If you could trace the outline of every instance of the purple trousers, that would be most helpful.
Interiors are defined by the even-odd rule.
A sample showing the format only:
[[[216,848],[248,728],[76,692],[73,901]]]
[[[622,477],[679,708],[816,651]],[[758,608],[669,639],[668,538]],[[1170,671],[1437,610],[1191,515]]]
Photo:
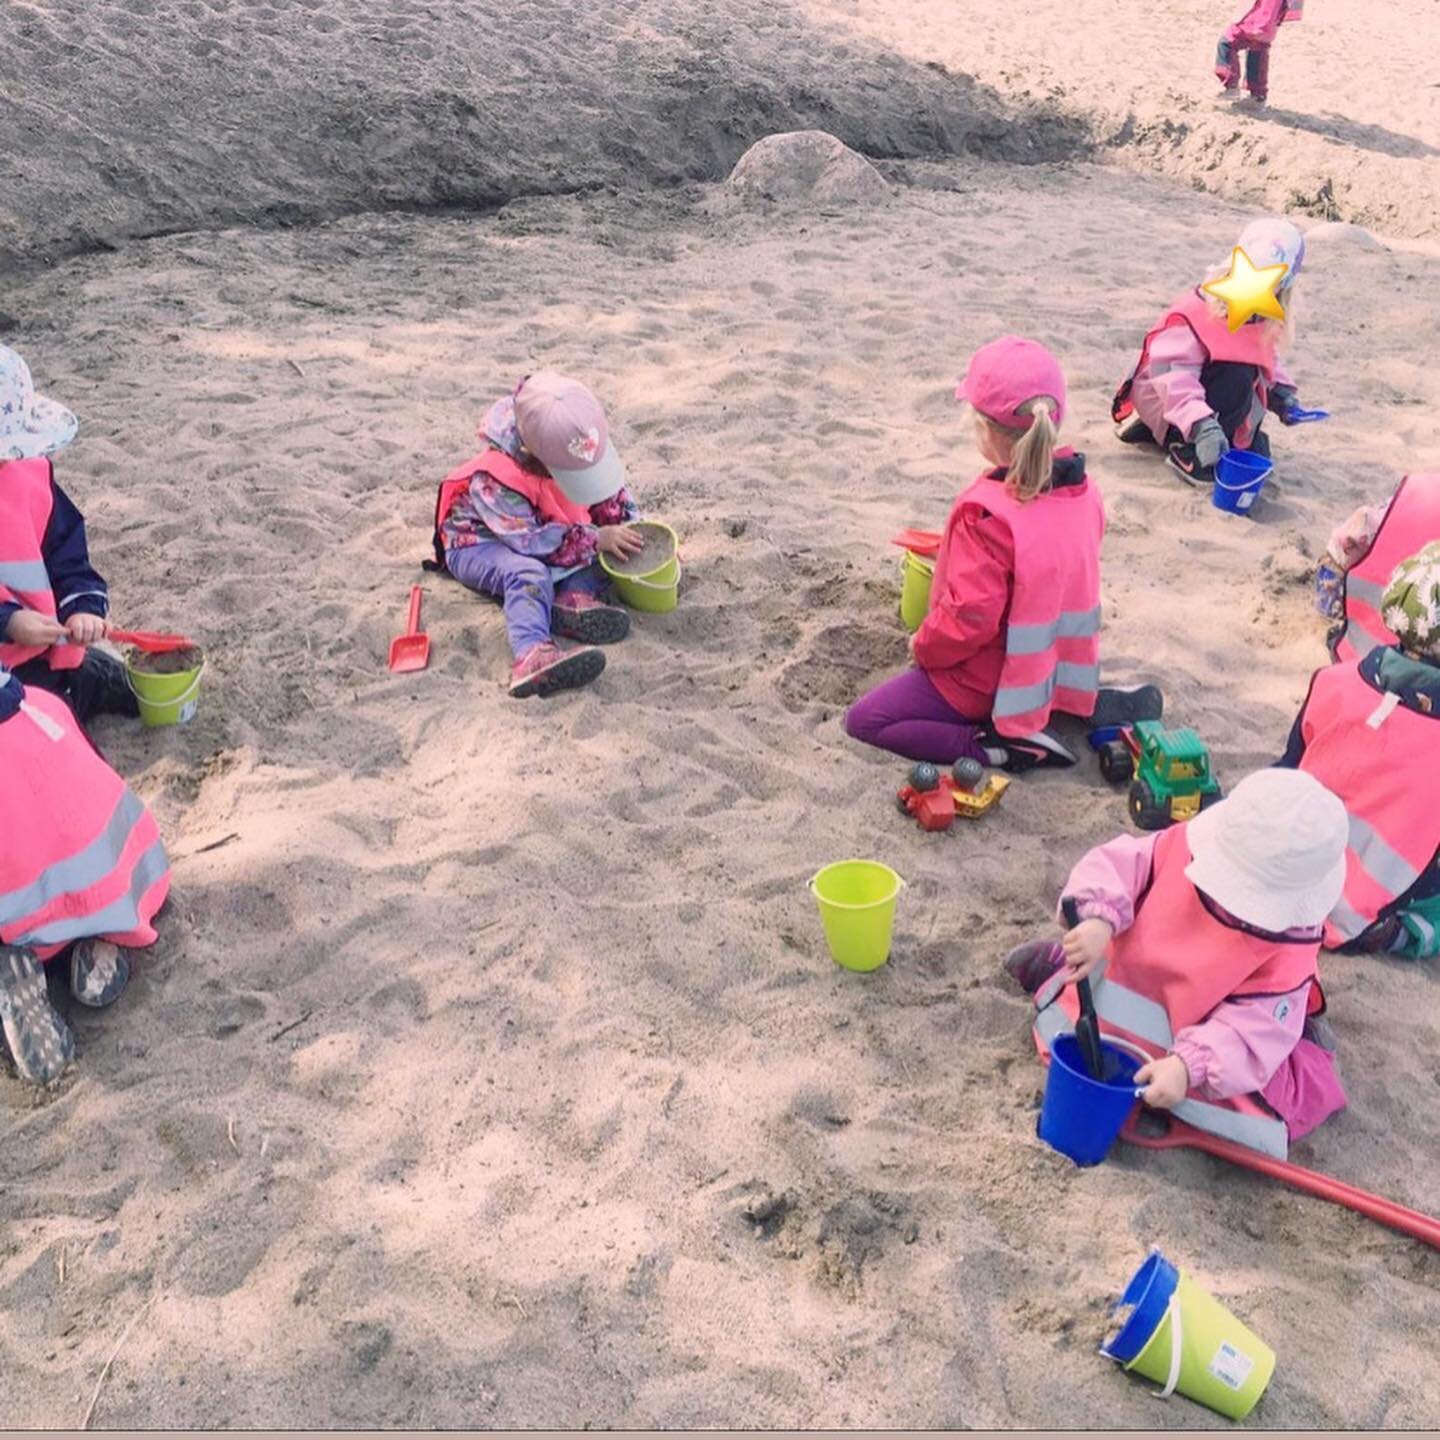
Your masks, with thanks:
[[[597,562],[556,582],[544,561],[517,553],[501,542],[492,540],[446,550],[446,566],[450,573],[469,588],[499,600],[503,606],[507,633],[512,652],[517,659],[536,645],[551,640],[551,610],[556,595],[577,590],[599,596],[607,590],[607,578]]]
[[[980,725],[959,713],[942,697],[923,669],[914,667],[886,681],[860,698],[848,711],[844,722],[850,737],[910,759],[948,765],[966,756],[987,764],[986,750],[978,743]]]

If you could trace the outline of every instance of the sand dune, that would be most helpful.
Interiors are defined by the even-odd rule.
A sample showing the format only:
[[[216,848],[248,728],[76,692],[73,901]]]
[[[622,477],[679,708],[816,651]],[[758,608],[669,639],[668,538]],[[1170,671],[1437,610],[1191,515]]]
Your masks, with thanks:
[[[359,215],[316,226],[167,236],[69,260],[6,291],[7,337],[83,421],[62,468],[127,623],[189,626],[212,660],[196,722],[172,732],[104,725],[101,743],[157,810],[177,864],[161,940],[115,1012],[77,1016],[77,1072],[43,1101],[0,1079],[0,1392],[16,1425],[76,1425],[122,1330],[146,1303],[99,1396],[96,1426],[413,1425],[1220,1426],[1195,1406],[1158,1404],[1095,1355],[1106,1300],[1152,1242],[1177,1254],[1280,1352],[1259,1426],[1433,1426],[1437,1257],[1358,1218],[1193,1156],[1128,1153],[1083,1173],[1038,1144],[1027,1006],[997,973],[1005,949],[1043,927],[1069,861],[1125,824],[1122,799],[1094,771],[1023,779],[983,824],[928,838],[894,812],[901,767],[844,739],[842,706],[903,661],[893,529],[936,522],[977,463],[949,392],[964,355],[1000,329],[1025,328],[1065,358],[1079,444],[1108,495],[1106,669],[1113,680],[1158,679],[1231,782],[1274,757],[1323,648],[1308,573],[1331,519],[1435,454],[1440,255],[1342,225],[1314,225],[1298,371],[1303,396],[1337,418],[1278,436],[1279,492],[1253,522],[1226,517],[1110,436],[1106,403],[1142,329],[1179,282],[1223,253],[1248,210],[1127,169],[878,157],[896,196],[864,210],[747,204],[709,185],[522,199],[484,217]],[[451,583],[426,577],[431,670],[393,678],[382,667],[424,553],[436,478],[469,448],[481,404],[539,362],[595,380],[646,507],[681,531],[688,581],[676,614],[642,620],[594,688],[549,704],[510,702],[499,612]],[[1326,974],[1352,1107],[1295,1158],[1423,1209],[1440,1187],[1435,968],[1335,959]],[[892,965],[863,981],[830,965],[804,882],[822,863],[852,854],[885,857],[908,879]],[[199,12],[194,34],[268,53],[248,26],[313,24],[318,65],[360,64],[342,9]],[[796,11],[753,33],[733,8],[687,32],[781,71]],[[514,83],[543,86],[544,24],[537,6],[510,13]],[[393,6],[411,45],[461,43],[430,13]],[[35,3],[5,22],[73,26],[67,6]],[[857,45],[832,12],[808,12],[829,47]],[[83,233],[61,213],[19,249]],[[535,146],[592,141],[557,117]],[[1128,63],[1116,21],[1093,65]]]

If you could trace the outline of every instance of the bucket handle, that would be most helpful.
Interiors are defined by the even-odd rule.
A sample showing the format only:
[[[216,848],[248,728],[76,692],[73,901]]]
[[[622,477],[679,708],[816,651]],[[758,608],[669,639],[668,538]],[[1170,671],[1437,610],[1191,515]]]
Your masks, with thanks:
[[[638,576],[623,575],[617,576],[611,574],[611,579],[620,579],[629,584],[658,591],[677,589],[683,573],[677,554],[675,565],[676,571],[674,583],[661,583]]]
[[[182,705],[192,698],[199,686],[205,669],[203,661],[191,683],[181,694],[162,701],[151,701],[147,699],[145,703],[156,705]],[[127,667],[125,674],[126,685],[138,701],[143,698],[136,689]]]
[[[1175,1292],[1170,1298],[1168,1312],[1171,1323],[1171,1353],[1169,1374],[1164,1389],[1151,1392],[1156,1398],[1167,1399],[1173,1394],[1178,1384],[1181,1368],[1183,1337],[1178,1283]]]

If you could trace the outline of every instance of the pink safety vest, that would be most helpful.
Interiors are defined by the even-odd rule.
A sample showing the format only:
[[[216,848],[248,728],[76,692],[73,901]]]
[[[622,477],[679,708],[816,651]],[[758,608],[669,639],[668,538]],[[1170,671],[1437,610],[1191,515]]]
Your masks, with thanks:
[[[523,496],[547,522],[571,525],[586,525],[594,523],[589,510],[569,500],[556,481],[547,475],[543,476],[525,468],[499,448],[492,448],[477,455],[452,471],[441,483],[437,496],[435,527],[437,558],[443,557],[442,525],[456,503],[465,493],[474,477],[482,472],[503,486]]]
[[[1148,361],[1150,345],[1154,338],[1165,330],[1184,323],[1190,328],[1212,361],[1241,363],[1259,368],[1268,384],[1273,383],[1276,359],[1273,333],[1268,325],[1261,323],[1245,324],[1235,331],[1230,331],[1225,318],[1214,314],[1205,295],[1197,289],[1191,289],[1177,298],[1144,339],[1140,358],[1132,372],[1128,385]]]
[[[0,942],[32,948],[43,961],[80,938],[103,938],[125,947],[146,946],[157,938],[151,922],[167,897],[171,868],[152,815],[83,734],[66,703],[46,691],[26,687],[23,708],[0,724],[0,766],[6,778],[0,789]]]
[[[55,619],[58,610],[41,549],[53,506],[51,460],[43,458],[0,462],[0,601],[15,602],[30,610]],[[84,647],[69,645],[25,646],[0,641],[0,667],[11,669],[42,655],[52,670],[76,669],[83,661]]]
[[[1300,765],[1345,802],[1350,826],[1345,889],[1326,926],[1325,945],[1332,949],[1357,938],[1377,919],[1381,911],[1412,888],[1440,848],[1440,772],[1433,760],[1440,755],[1440,714],[1431,718],[1388,700],[1362,677],[1358,662],[1349,662],[1316,672],[1300,720],[1305,749]]]
[[[992,710],[992,720],[1001,736],[1023,736],[1045,728],[1054,709],[1086,718],[1094,712],[1098,690],[1099,635],[1101,624],[1099,552],[1105,524],[1103,501],[1097,487],[1088,480],[1023,503],[1010,495],[1003,482],[982,476],[967,489],[958,504],[979,506],[1004,522],[1012,534],[1015,569],[1004,634],[1005,654]],[[943,586],[941,566],[937,563],[936,584]]]
[[[1431,542],[1440,540],[1440,471],[1404,477],[1368,550],[1345,575],[1343,588],[1345,624],[1332,646],[1334,658],[1342,663],[1363,658],[1377,647],[1396,644],[1396,636],[1386,627],[1380,613],[1381,601],[1396,568]]]
[[[1090,978],[1096,1009],[1105,1036],[1148,1059],[1168,1054],[1177,1031],[1202,1022],[1222,1001],[1248,995],[1287,994],[1315,977],[1320,942],[1290,943],[1267,940],[1219,923],[1209,912],[1183,871],[1192,859],[1183,823],[1162,833],[1157,841],[1150,887],[1137,906],[1133,925],[1113,940],[1107,960]],[[1285,1123],[1250,1095],[1214,1102],[1193,1093],[1173,1109],[1176,1116],[1194,1126],[1283,1159],[1289,1150]],[[1046,1051],[1055,1036],[1072,1030],[1078,1006],[1073,986],[1064,986],[1057,974],[1037,992],[1036,1039]],[[1310,991],[1311,1014],[1324,1007],[1318,983]]]

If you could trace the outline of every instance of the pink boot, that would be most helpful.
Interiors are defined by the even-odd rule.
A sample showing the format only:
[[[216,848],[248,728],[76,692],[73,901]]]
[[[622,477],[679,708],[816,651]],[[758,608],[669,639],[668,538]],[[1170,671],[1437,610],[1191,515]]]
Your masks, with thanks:
[[[623,640],[629,634],[630,620],[628,612],[622,607],[606,603],[583,590],[559,593],[552,604],[551,621],[554,634],[592,644],[610,644]]]
[[[513,698],[526,698],[532,695],[545,696],[559,690],[583,686],[597,678],[605,668],[604,653],[591,646],[565,651],[553,643],[545,642],[533,646],[517,659],[512,669],[509,692]]]

